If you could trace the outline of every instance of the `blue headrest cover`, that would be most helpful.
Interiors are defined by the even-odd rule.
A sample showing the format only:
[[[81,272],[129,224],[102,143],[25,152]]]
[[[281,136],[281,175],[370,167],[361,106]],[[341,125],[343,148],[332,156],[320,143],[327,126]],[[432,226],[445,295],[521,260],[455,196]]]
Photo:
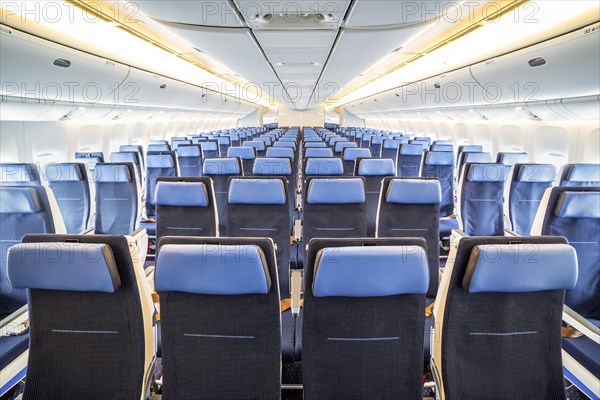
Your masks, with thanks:
[[[135,152],[142,153],[143,151],[141,146],[137,145],[120,145],[119,147],[119,151],[122,152]]]
[[[201,142],[199,143],[203,151],[214,151],[218,150],[218,143],[215,141],[209,141],[205,142]]]
[[[502,164],[511,166],[520,163],[527,163],[529,160],[528,154],[524,152],[502,152],[498,154],[498,162]]]
[[[29,214],[41,212],[41,205],[36,190],[31,187],[0,187],[0,214]]]
[[[54,242],[50,243],[24,243],[13,246],[8,250],[7,273],[12,286],[17,289],[39,289],[65,291],[114,293],[121,285],[117,267],[111,248],[107,244],[87,243],[69,243]]]
[[[1,183],[6,184],[23,183],[39,185],[40,181],[37,165],[28,163],[1,163],[0,166]]]
[[[229,147],[227,154],[228,157],[239,157],[243,159],[244,160],[252,160],[256,158],[256,149],[253,147]]]
[[[46,166],[44,171],[46,180],[49,182],[69,182],[82,181],[83,179],[80,167],[77,163],[59,163],[57,164],[49,164]]]
[[[439,181],[434,179],[430,180],[410,179],[394,179],[390,182],[386,196],[386,203],[405,204],[440,204],[442,199],[441,188]]]
[[[229,137],[225,136],[220,136],[216,138],[218,144],[221,145],[229,145],[231,141],[231,140]]]
[[[574,288],[578,275],[578,266],[576,253],[574,248],[566,244],[495,244],[491,245],[477,245],[472,249],[463,281],[463,288],[470,293],[491,292],[504,292],[508,293],[533,292],[562,289],[567,290]]]
[[[273,147],[286,148],[290,148],[295,149],[296,147],[295,141],[284,141],[283,137],[279,142],[274,143]]]
[[[482,152],[483,150],[483,146],[481,145],[462,145],[464,146],[459,146],[459,152]]]
[[[329,175],[331,176],[336,175],[343,175],[344,171],[342,158],[337,158],[334,157],[330,158],[308,158],[306,162],[305,171],[306,175],[322,175],[320,176]]]
[[[271,147],[267,149],[266,156],[269,157],[285,157],[289,158],[294,159],[294,151],[292,148],[282,147]]]
[[[337,152],[341,152],[346,148],[354,148],[358,147],[356,143],[354,142],[350,142],[344,141],[346,142],[337,142],[334,147],[335,151]]]
[[[104,183],[121,183],[132,182],[133,180],[128,167],[126,164],[106,164],[98,163],[94,171],[94,178],[95,182]]]
[[[171,168],[175,167],[175,160],[171,154],[148,154],[147,157],[146,164],[147,168]]]
[[[584,182],[588,181],[593,182],[600,181],[600,164],[575,164],[569,166],[569,170],[566,179],[567,181],[578,182]]]
[[[382,136],[376,136],[371,139],[371,144],[382,144],[383,142],[386,138]]]
[[[332,157],[333,155],[333,151],[329,148],[307,148],[305,151],[305,156],[306,158],[311,157]]]
[[[286,204],[286,197],[284,185],[282,181],[278,179],[233,179],[230,183],[228,195],[228,203],[233,204],[258,204],[281,205]]]
[[[592,192],[572,192],[567,191],[560,193],[555,211],[555,216],[562,218],[600,218],[600,192],[596,191]]]
[[[305,149],[312,148],[326,148],[327,146],[328,145],[324,142],[318,141],[320,142],[309,142],[304,144]]]
[[[291,162],[289,158],[279,158],[275,157],[271,158],[266,157],[262,157],[256,159],[254,163],[252,173],[255,175],[282,175],[286,176],[292,174],[292,166]]]
[[[177,148],[176,152],[178,157],[201,157],[201,147],[198,145],[182,145]]]
[[[347,148],[343,150],[343,160],[346,161],[354,161],[358,158],[370,158],[371,154],[370,149],[366,148]]]
[[[155,139],[151,139],[149,142],[150,145],[159,144],[168,144],[168,141],[166,140]]]
[[[237,175],[241,174],[240,164],[237,158],[209,158],[204,160],[203,170],[205,175]]]
[[[158,181],[156,187],[156,192],[155,201],[156,205],[167,206],[194,207],[206,207],[209,205],[208,192],[204,183],[200,182],[176,182]]]
[[[169,151],[171,150],[169,145],[165,143],[163,144],[149,144],[147,150],[148,152],[153,151]]]
[[[312,289],[315,297],[377,297],[407,294],[426,294],[429,281],[429,275],[426,252],[422,247],[414,246],[354,246],[352,247],[335,247],[321,249],[317,254],[315,262],[315,275]]]
[[[506,166],[502,164],[490,163],[482,163],[480,164],[471,164],[466,175],[466,180],[472,182],[499,182],[504,181],[507,171]]]
[[[463,152],[463,164],[470,163],[490,163],[492,162],[491,155],[490,153],[485,152]]]
[[[427,165],[447,165],[451,166],[454,165],[454,155],[452,152],[442,151],[430,151],[426,153],[424,164]]]
[[[243,144],[244,147],[254,147],[258,150],[256,151],[263,151],[266,149],[266,145],[265,142],[261,141],[248,141]]]
[[[155,281],[157,292],[170,291],[214,295],[268,294],[271,286],[271,280],[268,273],[267,264],[263,251],[257,245],[227,245],[205,244],[190,245],[168,244],[161,247],[157,259]]]
[[[454,149],[453,145],[449,144],[435,144],[431,146],[431,151],[442,152],[452,152],[455,150]]]
[[[556,168],[554,165],[542,164],[523,164],[518,167],[518,172],[516,176],[516,180],[522,182],[553,182],[556,176]]]
[[[257,141],[261,141],[265,143],[268,146],[272,144],[273,140],[269,137],[267,137],[263,136],[256,139]]]
[[[398,139],[385,139],[383,142],[383,148],[386,149],[395,149],[399,148],[399,146],[405,143],[408,143],[404,140]]]
[[[373,159],[361,159],[358,168],[358,175],[363,176],[396,176],[396,166],[393,159],[385,159],[375,158]]]
[[[424,149],[423,145],[419,144],[401,144],[399,150],[399,155],[406,155],[421,156],[423,153],[423,149]]]
[[[314,179],[310,182],[306,201],[310,204],[360,204],[365,203],[365,189],[363,180],[358,178],[350,179]]]
[[[139,164],[139,156],[137,152],[113,152],[110,156],[110,162],[121,163],[128,163]]]

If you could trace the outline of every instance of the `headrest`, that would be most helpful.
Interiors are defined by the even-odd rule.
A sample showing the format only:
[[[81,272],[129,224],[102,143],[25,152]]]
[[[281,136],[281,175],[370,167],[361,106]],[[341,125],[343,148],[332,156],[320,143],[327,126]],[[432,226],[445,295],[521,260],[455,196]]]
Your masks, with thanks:
[[[442,139],[440,140],[436,140],[432,143],[435,145],[453,145],[453,141],[449,139]]]
[[[282,205],[286,204],[286,196],[283,182],[279,179],[234,179],[230,181],[228,196],[228,203],[233,204],[259,204]]]
[[[296,147],[295,141],[283,141],[283,139],[280,139],[280,141],[274,143],[273,147],[278,148],[290,148],[295,149]]]
[[[203,142],[199,143],[203,151],[217,151],[219,146],[217,142],[215,141],[206,141],[208,142]]]
[[[177,141],[173,141],[173,146],[174,150],[177,150],[179,147],[192,144],[192,141],[190,140],[175,140]]]
[[[257,149],[257,151],[263,151],[266,149],[266,145],[265,142],[261,141],[248,141],[243,144],[244,147],[253,147]]]
[[[462,164],[471,163],[490,163],[492,162],[491,155],[490,153],[485,152],[463,152],[462,160]]]
[[[461,145],[458,150],[459,154],[463,152],[483,152],[483,146],[481,145]]]
[[[167,140],[153,139],[149,141],[150,146],[151,145],[158,144],[168,144],[168,142]]]
[[[77,162],[82,163],[89,166],[94,166],[99,163],[102,163],[103,161],[102,159],[95,157],[87,157],[79,158],[80,157],[76,158],[76,160]]]
[[[220,145],[228,145],[232,142],[231,141],[230,137],[226,136],[220,136],[216,138],[217,143]]]
[[[239,161],[237,158],[209,158],[204,160],[203,170],[205,175],[239,175],[242,173]]]
[[[363,180],[359,178],[343,179],[334,179],[314,179],[310,181],[307,194],[307,203],[312,204],[360,204],[365,203],[365,189]]]
[[[470,164],[467,172],[466,173],[466,180],[472,182],[498,182],[505,181],[507,171],[507,167],[503,164],[489,163],[483,163],[479,164]]]
[[[254,163],[252,173],[255,175],[282,175],[286,176],[292,174],[292,166],[291,162],[289,158],[275,158],[262,157],[256,159]]]
[[[6,186],[4,187],[0,187],[0,214],[31,214],[41,212],[42,208],[36,190],[32,187],[16,187]]]
[[[416,137],[412,140],[416,142],[421,142],[425,143],[429,146],[430,145],[432,141],[431,137]]]
[[[155,280],[156,288],[158,292],[171,291],[199,294],[220,295],[268,294],[271,286],[271,282],[264,253],[257,245],[232,245],[198,244],[190,245],[166,244],[161,247],[157,258]]]
[[[440,182],[435,179],[420,180],[422,179],[391,179],[386,196],[386,203],[403,204],[437,204],[441,203],[442,198]]]
[[[336,142],[334,148],[336,150],[334,151],[339,153],[343,151],[343,149],[348,148],[354,148],[358,147],[356,143],[354,142],[349,142],[345,141],[343,142]]]
[[[346,161],[356,161],[357,158],[370,158],[371,154],[370,149],[366,148],[347,148],[343,150],[343,160]]]
[[[304,141],[305,142],[320,142],[323,140],[317,136],[305,136]]]
[[[452,152],[455,150],[454,149],[453,145],[449,144],[435,144],[431,146],[431,151],[440,152]]]
[[[113,152],[110,156],[110,162],[120,163],[124,163],[126,162],[136,164],[136,165],[140,163],[139,154],[136,152]]]
[[[119,151],[122,152],[134,152],[143,153],[143,151],[142,146],[138,145],[120,145],[119,147]]]
[[[595,182],[600,181],[600,164],[574,164],[564,167],[568,170],[565,176],[565,181],[576,182]]]
[[[374,136],[375,135],[369,134],[363,134],[362,137],[362,141],[365,142],[370,142],[371,140]]]
[[[371,139],[371,144],[382,144],[383,142],[386,138],[382,136],[376,136]]]
[[[326,148],[327,146],[327,144],[323,142],[319,141],[320,142],[309,142],[304,144],[305,149],[312,148]]]
[[[500,152],[497,156],[497,163],[504,164],[504,165],[513,166],[519,163],[527,163],[529,160],[528,154],[524,152]]]
[[[323,176],[328,175],[332,176],[337,175],[343,175],[344,171],[342,158],[333,157],[331,158],[308,158],[306,161],[305,171],[305,175],[318,175]]]
[[[574,248],[566,244],[511,244],[476,245],[471,252],[462,285],[464,289],[470,293],[491,292],[504,292],[508,293],[527,292],[533,292],[562,289],[567,290],[574,288],[578,275],[578,266],[576,253]]]
[[[149,144],[147,148],[147,152],[151,152],[153,151],[157,152],[164,151],[169,151],[171,150],[170,146],[166,143],[162,144]]]
[[[348,139],[337,136],[333,136],[327,140],[330,146],[333,145],[334,145],[339,142],[347,142],[347,140]]]
[[[518,166],[517,165],[518,171],[516,175],[516,181],[525,182],[554,182],[556,175],[556,168],[554,165],[542,164],[522,164]]]
[[[147,158],[146,163],[147,168],[175,168],[175,160],[172,154],[147,154]]]
[[[243,159],[244,160],[252,160],[256,158],[256,149],[253,147],[231,147],[228,149],[227,156],[230,157],[239,157]]]
[[[80,181],[84,180],[80,164],[74,163],[59,163],[57,164],[50,164],[46,165],[44,172],[46,180],[49,182],[71,182]]]
[[[208,192],[206,186],[203,182],[177,182],[157,181],[155,203],[162,206],[198,207],[206,207],[209,205]]]
[[[399,139],[386,139],[383,141],[383,145],[382,145],[384,149],[397,149],[403,144],[408,142],[407,140]]]
[[[94,172],[94,181],[98,183],[124,183],[131,182],[134,180],[130,172],[130,170],[127,164],[106,163],[106,164],[100,163],[96,165]]]
[[[37,165],[32,163],[1,163],[0,166],[1,183],[4,184],[14,185],[15,184],[40,185],[41,183],[38,171]]]
[[[39,289],[63,291],[114,293],[122,285],[111,247],[105,244],[89,243],[68,243],[52,242],[50,243],[25,243],[14,245],[8,250],[7,273],[12,286],[17,289]]]
[[[454,166],[454,156],[453,152],[441,151],[430,151],[426,152],[424,164],[427,165],[439,165]]]
[[[318,297],[379,297],[406,294],[425,294],[428,288],[429,276],[426,251],[420,246],[353,246],[351,247],[335,247],[320,249],[316,256],[313,288],[313,296]]]
[[[333,151],[329,148],[307,148],[305,151],[305,158],[312,157],[333,157]]]
[[[257,141],[261,141],[265,143],[268,147],[269,146],[272,144],[273,140],[269,137],[264,136],[256,139]]]
[[[89,158],[94,159],[98,159],[102,160],[99,162],[104,162],[104,156],[103,152],[76,152],[75,154],[75,158],[78,159]]]
[[[401,144],[399,148],[399,152],[398,155],[417,156],[422,156],[424,147],[420,144]]]
[[[200,157],[202,156],[201,147],[198,145],[182,145],[178,146],[176,151],[178,157]]]
[[[358,176],[396,176],[396,166],[393,159],[388,159],[374,158],[372,159],[361,159],[358,166]]]
[[[596,191],[592,192],[575,192],[565,191],[560,193],[554,215],[561,218],[600,218],[600,192]]]
[[[271,147],[267,149],[266,156],[269,157],[276,157],[276,158],[280,157],[289,158],[293,160],[294,158],[294,152],[293,148],[281,147]]]

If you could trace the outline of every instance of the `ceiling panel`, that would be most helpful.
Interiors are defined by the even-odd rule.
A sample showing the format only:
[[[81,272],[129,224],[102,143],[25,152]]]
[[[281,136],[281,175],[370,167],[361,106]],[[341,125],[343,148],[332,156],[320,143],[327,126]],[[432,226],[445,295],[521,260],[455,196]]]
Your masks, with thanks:
[[[456,0],[430,1],[383,0],[357,0],[345,24],[346,27],[362,27],[373,26],[415,24],[425,22],[440,16],[447,14],[449,18],[456,18],[460,15],[459,4]]]
[[[254,82],[264,85],[265,82],[273,82],[277,81],[270,67],[257,47],[248,29],[201,28],[189,27],[182,25],[181,28],[175,28],[171,26],[171,30],[193,45],[226,65],[231,70],[249,82]]]
[[[178,0],[172,1],[158,0],[136,0],[134,4],[138,6],[143,13],[155,19],[166,21],[196,25],[230,27],[242,27],[243,23],[235,11],[229,4],[227,0],[198,0],[194,1]]]

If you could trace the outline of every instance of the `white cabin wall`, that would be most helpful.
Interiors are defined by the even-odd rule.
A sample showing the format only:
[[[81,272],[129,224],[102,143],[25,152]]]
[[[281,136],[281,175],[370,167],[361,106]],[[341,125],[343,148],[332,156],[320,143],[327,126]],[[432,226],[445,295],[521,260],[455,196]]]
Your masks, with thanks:
[[[74,152],[79,151],[102,151],[107,158],[111,152],[118,151],[119,146],[123,144],[137,144],[145,147],[151,139],[168,139],[172,136],[182,136],[215,130],[232,128],[237,126],[237,119],[215,120],[162,121],[150,122],[120,121],[95,123],[91,121],[0,121],[0,162],[35,162],[43,165],[50,162],[65,162],[74,160]]]
[[[530,155],[532,162],[545,163],[552,163],[556,165],[579,162],[592,163],[600,163],[600,130],[598,126],[598,121],[566,121],[562,122],[554,121],[550,122],[524,121],[499,121],[489,122],[464,120],[459,122],[446,121],[382,119],[366,119],[365,123],[368,128],[396,131],[421,136],[429,136],[435,139],[453,139],[456,144],[484,144],[484,150],[491,152],[493,156],[502,151],[525,151]]]

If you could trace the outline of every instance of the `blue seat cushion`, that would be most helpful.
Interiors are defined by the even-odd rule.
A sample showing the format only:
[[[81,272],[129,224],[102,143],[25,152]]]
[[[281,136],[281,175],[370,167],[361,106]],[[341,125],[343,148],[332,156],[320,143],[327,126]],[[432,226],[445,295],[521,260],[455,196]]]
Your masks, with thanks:
[[[562,346],[564,350],[576,360],[586,369],[592,373],[596,378],[600,378],[600,345],[588,337],[583,336],[578,338],[562,338]]]
[[[459,228],[459,224],[457,219],[455,218],[445,218],[440,220],[440,237],[448,237],[450,236],[453,229],[457,229]]]
[[[29,333],[25,333],[20,335],[14,336],[0,336],[0,370],[1,371],[25,351],[28,349],[29,339]]]
[[[146,229],[148,235],[155,236],[156,234],[156,222],[145,221],[141,221],[140,224],[140,228]]]

